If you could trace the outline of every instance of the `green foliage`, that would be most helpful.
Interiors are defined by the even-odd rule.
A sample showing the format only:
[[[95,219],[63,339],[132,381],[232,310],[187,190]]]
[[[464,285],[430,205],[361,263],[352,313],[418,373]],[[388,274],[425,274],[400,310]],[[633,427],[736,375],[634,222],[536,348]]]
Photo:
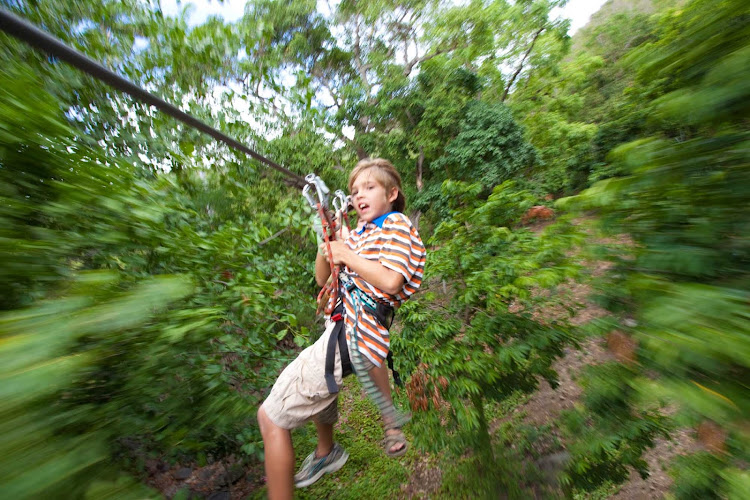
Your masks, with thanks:
[[[97,372],[98,358],[113,354],[101,346],[117,342],[122,347],[132,344],[140,329],[148,330],[150,320],[170,304],[192,292],[192,285],[182,277],[159,277],[144,281],[126,292],[118,292],[119,277],[113,273],[82,273],[65,298],[48,301],[21,311],[3,314],[0,318],[0,358],[3,406],[0,416],[2,432],[2,475],[0,479],[4,492],[16,498],[33,498],[41,496],[60,496],[61,492],[71,498],[84,496],[91,487],[100,493],[116,489],[117,473],[109,468],[108,440],[133,401],[121,392],[105,413],[101,411],[99,398],[112,399],[112,393],[96,394],[95,386],[102,383],[101,377],[112,376],[111,372]],[[140,490],[133,482],[126,482],[122,493],[135,496]],[[94,486],[86,476],[106,482]],[[160,357],[153,357],[148,363],[157,362]],[[147,387],[141,379],[140,388]]]
[[[0,416],[2,431],[3,487],[17,498],[50,496],[145,495],[133,480],[121,479],[111,467],[113,455],[137,463],[144,454],[189,460],[243,451],[257,459],[259,436],[252,410],[289,356],[288,348],[307,342],[313,319],[311,264],[315,244],[301,232],[310,230],[300,200],[288,197],[280,186],[268,180],[250,182],[241,164],[230,174],[192,171],[151,176],[122,158],[108,156],[99,145],[80,138],[61,115],[57,99],[44,91],[39,79],[13,65],[0,78],[5,92],[0,99],[0,169],[3,208],[0,214],[3,297],[0,333],[4,406]]]
[[[681,498],[719,497],[731,488],[743,489],[744,480],[728,459],[745,457],[749,439],[743,427],[750,404],[745,380],[750,377],[747,302],[750,295],[747,194],[750,190],[750,172],[746,145],[750,137],[744,117],[748,96],[747,39],[750,15],[744,2],[710,2],[697,0],[687,4],[683,10],[662,18],[662,38],[632,54],[645,82],[669,81],[668,92],[653,102],[654,118],[667,136],[674,137],[673,125],[678,124],[681,138],[648,137],[622,146],[611,154],[628,176],[599,182],[566,204],[600,211],[603,230],[609,235],[628,233],[633,239],[632,247],[619,249],[613,288],[621,311],[633,317],[630,326],[620,325],[639,341],[637,354],[641,369],[656,381],[634,372],[627,383],[636,390],[623,400],[619,393],[604,394],[604,401],[633,409],[630,420],[618,424],[625,430],[641,422],[639,408],[648,402],[673,401],[679,408],[677,422],[693,425],[710,420],[727,434],[709,448],[719,455],[724,448],[726,457],[693,457],[679,466],[675,493]],[[637,448],[642,437],[618,431],[613,433]],[[598,429],[612,428],[609,421],[600,422]],[[612,374],[609,383],[627,378]]]
[[[572,194],[600,179],[623,175],[623,170],[608,160],[607,155],[615,146],[634,139],[648,129],[649,105],[659,91],[657,86],[636,82],[637,69],[628,64],[628,54],[656,37],[655,17],[635,7],[608,17],[605,22],[580,30],[573,39],[573,52],[559,64],[534,73],[520,90],[511,96],[510,103],[515,115],[525,127],[530,141],[538,149],[540,158],[530,175],[531,184],[538,192]]]
[[[435,228],[427,272],[428,292],[402,307],[403,337],[393,337],[398,362],[421,386],[412,400],[417,412],[413,428],[416,444],[443,451],[454,468],[446,476],[444,494],[469,495],[460,480],[473,476],[480,491],[494,493],[499,483],[512,495],[523,495],[512,460],[490,437],[489,424],[495,402],[511,405],[545,378],[554,384],[553,362],[577,337],[563,322],[540,318],[541,308],[560,305],[553,288],[577,273],[566,252],[581,239],[565,222],[536,235],[516,225],[540,195],[570,193],[602,180],[567,204],[597,212],[607,235],[628,234],[634,242],[606,250],[615,267],[601,286],[601,300],[616,316],[596,326],[606,332],[618,328],[637,339],[636,365],[606,364],[586,372],[584,405],[565,416],[573,460],[564,478],[569,490],[609,491],[633,467],[645,474],[642,453],[669,427],[657,410],[665,402],[677,402],[680,425],[711,420],[725,432],[724,453],[686,458],[677,463],[675,493],[680,498],[747,497],[748,474],[739,464],[747,461],[748,295],[748,67],[748,9],[740,0],[658,1],[649,12],[622,12],[577,34],[568,58],[567,22],[549,19],[559,1],[420,2],[338,2],[330,16],[320,14],[314,1],[253,1],[235,24],[214,17],[190,27],[185,16],[166,18],[155,1],[5,2],[11,9],[143,86],[300,173],[315,171],[340,188],[357,157],[381,155],[391,158],[402,173],[412,207],[425,212],[424,227]],[[60,494],[94,498],[151,494],[112,468],[113,456],[135,473],[144,454],[188,461],[242,452],[249,461],[262,453],[252,410],[294,349],[307,343],[315,326],[311,264],[315,249],[300,198],[242,156],[6,36],[0,36],[0,285],[0,365],[4,406],[0,409],[2,484],[15,498]],[[400,463],[380,461],[373,409],[357,407],[351,428],[368,430],[347,444],[354,452],[348,490],[328,478],[310,496],[397,496],[396,481],[384,483],[380,476],[405,479]],[[500,430],[502,442],[529,437],[516,428]]]
[[[461,122],[459,132],[446,148],[445,154],[431,165],[432,170],[444,169],[451,179],[467,181],[478,179],[487,188],[491,188],[517,175],[525,169],[531,167],[535,160],[535,150],[523,139],[523,131],[514,121],[509,109],[502,105],[491,105],[481,101],[475,101],[468,106],[464,120]]]
[[[705,498],[712,499],[727,498],[726,492],[723,487],[716,487],[724,482],[721,477],[721,471],[727,466],[726,461],[721,458],[706,452],[699,452],[692,455],[677,457],[674,466],[675,485],[673,491],[676,498],[681,500]]]
[[[620,363],[612,362],[588,368],[583,378],[585,412],[580,409],[568,411],[562,418],[571,444],[568,449],[571,455],[570,465],[561,478],[562,484],[569,488],[573,486],[586,490],[594,490],[608,483],[618,484],[626,480],[629,475],[629,467],[633,468],[645,479],[648,474],[647,463],[641,458],[644,451],[654,446],[655,437],[667,437],[667,426],[665,417],[661,416],[658,409],[639,409],[635,415],[630,403],[638,392],[638,382],[631,369]]]
[[[426,272],[427,280],[437,287],[442,279],[452,291],[451,297],[439,298],[431,291],[403,306],[400,314],[403,324],[401,335],[393,340],[399,361],[411,371],[410,398],[416,413],[413,428],[417,444],[431,450],[445,450],[458,457],[468,448],[474,450],[480,475],[496,486],[497,477],[492,474],[495,463],[485,410],[485,404],[535,390],[541,376],[554,385],[557,378],[551,364],[575,338],[562,319],[541,321],[533,314],[537,309],[550,304],[538,291],[553,288],[576,273],[576,268],[564,254],[579,238],[563,223],[539,235],[512,227],[534,200],[529,193],[516,190],[510,181],[496,187],[486,201],[478,196],[482,185],[446,181],[443,192],[451,202],[451,216],[437,227],[431,242],[435,249],[430,255]]]

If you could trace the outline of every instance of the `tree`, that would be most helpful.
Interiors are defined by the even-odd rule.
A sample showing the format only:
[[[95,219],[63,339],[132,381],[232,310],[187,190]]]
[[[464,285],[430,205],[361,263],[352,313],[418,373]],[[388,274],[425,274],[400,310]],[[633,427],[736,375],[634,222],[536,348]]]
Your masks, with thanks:
[[[502,105],[492,105],[479,101],[470,104],[467,109],[465,119],[461,122],[458,134],[448,145],[444,155],[431,165],[432,170],[445,169],[447,178],[467,181],[476,179],[489,189],[521,174],[533,165],[536,155],[534,149],[525,141],[523,131],[513,120],[510,110]]]
[[[749,373],[746,302],[749,292],[746,193],[750,190],[747,151],[748,132],[746,123],[750,12],[744,2],[713,2],[694,0],[677,12],[667,12],[660,20],[659,37],[629,56],[643,85],[659,86],[661,96],[651,104],[660,134],[634,141],[617,149],[612,155],[628,175],[599,182],[569,202],[583,208],[600,210],[603,229],[610,234],[628,233],[635,244],[612,254],[617,269],[607,295],[610,309],[627,322],[614,320],[603,328],[625,331],[635,340],[637,365],[618,374],[616,381],[604,376],[600,382],[627,388],[628,397],[617,403],[638,411],[644,403],[654,406],[665,400],[678,405],[677,421],[712,431],[701,438],[705,451],[680,461],[675,472],[678,479],[674,489],[680,498],[741,498],[748,490],[748,473],[735,464],[747,457],[747,434],[743,428],[750,403],[745,385]],[[634,436],[611,427],[603,434],[629,445]],[[620,413],[619,429],[630,428],[639,412]]]
[[[483,189],[482,185],[445,181],[445,197],[451,200],[450,214],[436,229],[430,243],[434,249],[430,254],[426,270],[426,282],[437,283],[441,280],[450,284],[451,295],[438,298],[433,290],[404,305],[400,314],[404,329],[393,341],[399,361],[411,374],[408,389],[415,417],[412,428],[419,445],[431,450],[447,451],[458,457],[470,449],[475,453],[473,467],[479,471],[480,483],[471,482],[474,493],[497,491],[497,466],[485,406],[491,402],[499,402],[518,392],[532,392],[542,377],[555,386],[556,376],[551,364],[576,339],[563,320],[541,320],[534,312],[550,304],[540,295],[531,292],[554,287],[577,272],[565,254],[578,237],[563,224],[537,235],[523,228],[514,228],[526,209],[532,205],[534,198],[527,192],[517,190],[510,181],[495,187],[488,199],[479,196]],[[518,485],[505,485],[513,491]]]

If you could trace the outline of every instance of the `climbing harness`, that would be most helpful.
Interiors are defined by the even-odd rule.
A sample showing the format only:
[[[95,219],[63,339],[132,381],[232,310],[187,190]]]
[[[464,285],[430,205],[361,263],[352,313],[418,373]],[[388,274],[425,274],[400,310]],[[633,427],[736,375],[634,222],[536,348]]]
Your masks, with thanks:
[[[356,286],[355,282],[346,274],[342,274],[340,279],[345,289],[352,294],[356,294],[364,308],[370,312],[373,316],[386,330],[390,330],[395,316],[395,308],[377,301]],[[387,361],[388,367],[391,371],[396,385],[403,388],[403,383],[398,372],[395,370],[393,362],[392,351],[388,350]]]
[[[347,291],[353,299],[353,305],[355,317],[354,321],[349,333],[350,339],[350,344],[352,347],[350,355],[355,374],[365,391],[378,408],[388,429],[400,428],[410,420],[410,415],[399,412],[392,403],[378,388],[365,369],[364,361],[358,347],[358,325],[360,312],[364,306],[367,295],[352,283],[347,286]]]

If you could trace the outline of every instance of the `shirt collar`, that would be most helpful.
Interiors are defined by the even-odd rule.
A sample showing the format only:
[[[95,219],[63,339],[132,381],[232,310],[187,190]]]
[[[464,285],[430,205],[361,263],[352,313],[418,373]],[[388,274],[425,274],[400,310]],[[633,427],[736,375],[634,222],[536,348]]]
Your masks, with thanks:
[[[360,231],[359,230],[358,234],[362,234],[367,226],[369,224],[373,224],[382,229],[383,224],[385,220],[388,216],[392,214],[397,213],[396,211],[392,211],[378,217],[370,222],[370,223],[364,225]]]

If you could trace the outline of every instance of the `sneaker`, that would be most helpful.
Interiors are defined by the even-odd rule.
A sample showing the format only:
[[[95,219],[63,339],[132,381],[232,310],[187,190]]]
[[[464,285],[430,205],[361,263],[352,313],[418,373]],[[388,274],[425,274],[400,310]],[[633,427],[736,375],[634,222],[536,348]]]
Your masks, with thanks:
[[[295,487],[300,488],[308,486],[316,482],[323,474],[337,471],[343,467],[347,460],[349,455],[339,444],[335,443],[329,455],[319,458],[315,458],[315,452],[311,453],[304,461],[298,473],[294,475]]]

